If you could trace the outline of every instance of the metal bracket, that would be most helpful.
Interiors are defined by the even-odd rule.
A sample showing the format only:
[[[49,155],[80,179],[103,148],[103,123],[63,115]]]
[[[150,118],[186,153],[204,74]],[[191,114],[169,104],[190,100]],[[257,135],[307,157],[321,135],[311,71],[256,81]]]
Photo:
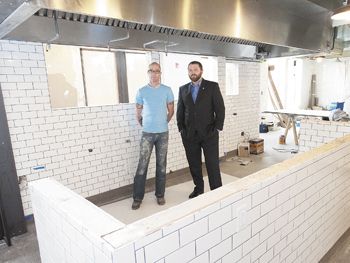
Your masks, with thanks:
[[[46,52],[47,51],[50,49],[51,45],[51,43],[58,39],[60,35],[59,30],[57,18],[57,14],[56,11],[57,13],[56,9],[53,13],[54,20],[55,30],[56,33],[54,37],[48,41],[46,48]]]
[[[168,52],[168,48],[173,46],[177,46],[179,44],[174,42],[169,42],[169,40],[166,41],[162,40],[155,40],[153,41],[147,42],[143,44],[143,48],[146,49],[148,45],[149,46],[153,44],[159,43],[164,45],[164,50],[167,55]]]
[[[127,22],[127,35],[123,37],[117,38],[109,41],[108,44],[108,50],[111,51],[111,49],[110,44],[116,42],[129,39],[130,37],[129,25]]]

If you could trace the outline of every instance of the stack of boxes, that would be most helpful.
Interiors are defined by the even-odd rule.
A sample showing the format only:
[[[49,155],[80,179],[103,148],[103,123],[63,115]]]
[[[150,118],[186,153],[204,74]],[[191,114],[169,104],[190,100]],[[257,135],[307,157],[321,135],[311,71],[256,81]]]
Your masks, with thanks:
[[[264,152],[264,139],[258,138],[250,140],[249,139],[250,153],[252,154],[256,154],[256,155]]]

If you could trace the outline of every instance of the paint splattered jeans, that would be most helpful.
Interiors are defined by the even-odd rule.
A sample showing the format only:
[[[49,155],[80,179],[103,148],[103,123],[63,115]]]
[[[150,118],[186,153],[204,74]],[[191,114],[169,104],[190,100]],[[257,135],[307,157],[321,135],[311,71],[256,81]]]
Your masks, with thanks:
[[[156,178],[155,193],[156,197],[164,197],[165,190],[166,174],[167,151],[168,147],[168,132],[160,133],[151,133],[143,132],[142,135],[140,145],[140,154],[139,161],[136,173],[134,179],[133,192],[133,196],[134,200],[142,201],[144,197],[146,177],[151,154],[154,146],[156,153]]]

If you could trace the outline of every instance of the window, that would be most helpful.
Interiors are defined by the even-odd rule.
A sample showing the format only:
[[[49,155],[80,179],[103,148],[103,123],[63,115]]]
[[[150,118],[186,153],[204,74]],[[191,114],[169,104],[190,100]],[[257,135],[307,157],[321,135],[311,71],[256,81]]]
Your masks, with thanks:
[[[149,79],[147,73],[149,62],[148,55],[145,53],[125,53],[126,59],[127,82],[128,89],[128,92],[129,102],[134,104],[135,100],[136,94],[138,90],[139,89],[144,86],[149,82]]]
[[[213,81],[218,81],[218,63],[216,57],[209,57],[194,55],[180,54],[170,53],[166,54],[161,52],[162,79],[162,83],[166,85],[171,87],[173,91],[176,100],[178,96],[179,87],[191,81],[189,80],[187,68],[190,62],[195,60],[201,62],[203,66],[203,78]]]
[[[119,103],[119,97],[117,75],[116,53],[102,50],[82,48],[73,46],[55,45],[50,45],[50,47],[46,46],[45,58],[47,67],[48,80],[51,106],[53,108],[60,108],[103,105],[109,105]]]
[[[90,48],[60,45],[51,45],[46,47],[45,57],[47,68],[50,98],[52,108],[62,108],[88,106],[111,105],[123,102],[127,102],[134,103],[137,90],[148,83],[147,69],[151,59],[150,53],[140,52],[110,51],[94,48]]]
[[[80,51],[79,47],[69,46],[51,45],[51,47],[46,49],[45,55],[48,78],[50,98],[52,108],[61,108],[72,107],[85,106],[85,99],[83,79],[81,68],[81,64]]]
[[[147,73],[149,63],[151,62],[151,53],[147,52],[129,51],[110,51],[102,49],[60,45],[50,45],[50,47],[46,46],[45,58],[47,67],[49,89],[51,104],[51,108],[60,108],[89,106],[112,105],[124,102],[134,103],[136,94],[138,90],[149,82],[149,77]],[[160,59],[162,71],[162,83],[171,87],[176,99],[178,96],[178,91],[180,86],[190,82],[188,75],[187,68],[189,63],[194,60],[201,62],[203,66],[203,78],[218,82],[218,63],[216,57],[169,53],[160,53]]]
[[[238,95],[239,93],[239,65],[231,62],[227,63],[226,64],[226,94],[227,96]]]
[[[82,49],[81,54],[83,70],[84,81],[85,87],[86,105],[92,106],[105,105],[111,105],[119,103],[118,85],[117,76],[116,60],[114,52],[103,51],[87,50]]]

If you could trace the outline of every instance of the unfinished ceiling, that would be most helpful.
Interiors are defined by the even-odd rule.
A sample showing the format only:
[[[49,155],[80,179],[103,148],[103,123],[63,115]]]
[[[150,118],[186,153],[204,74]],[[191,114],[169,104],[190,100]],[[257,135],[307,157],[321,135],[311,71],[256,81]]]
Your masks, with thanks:
[[[157,50],[164,51],[223,56],[230,58],[243,59],[251,59],[305,54],[309,53],[328,52],[333,48],[333,30],[330,18],[331,10],[341,5],[342,1],[336,0],[225,0],[218,1],[204,0],[134,0],[105,1],[91,0],[80,1],[76,0],[60,0],[5,1],[0,1],[0,38],[47,43],[65,44],[100,47]]]

